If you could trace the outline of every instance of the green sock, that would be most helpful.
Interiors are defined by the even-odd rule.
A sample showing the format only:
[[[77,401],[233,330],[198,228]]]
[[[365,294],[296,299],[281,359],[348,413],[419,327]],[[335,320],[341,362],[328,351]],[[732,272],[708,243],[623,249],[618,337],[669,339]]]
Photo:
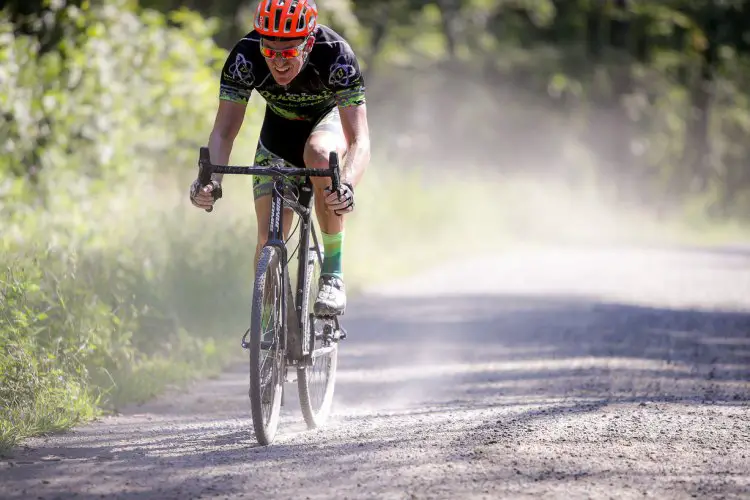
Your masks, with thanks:
[[[322,269],[322,274],[334,274],[343,280],[342,259],[342,251],[344,236],[344,232],[343,231],[336,234],[328,234],[321,231],[324,248],[324,259]]]

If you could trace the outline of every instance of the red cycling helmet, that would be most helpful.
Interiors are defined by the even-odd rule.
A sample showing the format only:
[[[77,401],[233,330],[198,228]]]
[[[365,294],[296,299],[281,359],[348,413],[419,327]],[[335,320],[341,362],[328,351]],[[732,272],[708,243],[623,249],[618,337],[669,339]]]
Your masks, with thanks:
[[[255,29],[262,37],[277,38],[301,38],[309,36],[316,29],[318,11],[314,0],[262,0],[257,7],[254,24]]]

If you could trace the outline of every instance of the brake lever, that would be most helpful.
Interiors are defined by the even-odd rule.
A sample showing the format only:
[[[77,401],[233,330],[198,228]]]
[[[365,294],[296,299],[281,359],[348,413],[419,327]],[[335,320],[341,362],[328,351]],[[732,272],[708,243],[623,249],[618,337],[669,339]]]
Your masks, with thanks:
[[[199,172],[198,179],[202,188],[211,183],[211,179],[213,172],[213,166],[210,160],[210,150],[206,147],[201,147],[199,155]],[[204,210],[209,213],[213,210],[213,206]]]
[[[331,188],[333,192],[337,192],[340,187],[340,175],[339,166],[338,155],[336,151],[331,151],[329,154],[329,167],[332,173],[332,183]]]

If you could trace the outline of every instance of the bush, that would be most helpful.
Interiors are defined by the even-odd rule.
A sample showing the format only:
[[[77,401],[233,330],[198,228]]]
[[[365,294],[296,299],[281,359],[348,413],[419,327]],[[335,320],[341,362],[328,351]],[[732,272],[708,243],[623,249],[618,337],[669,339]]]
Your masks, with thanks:
[[[0,111],[5,117],[0,132],[6,139],[0,161],[0,220],[2,224],[0,302],[0,449],[11,445],[18,437],[66,427],[97,414],[97,408],[147,398],[169,382],[185,380],[220,366],[230,354],[206,327],[202,314],[242,310],[242,295],[219,306],[190,298],[191,285],[199,282],[242,289],[236,284],[239,248],[202,242],[201,236],[209,233],[219,242],[221,233],[244,227],[230,216],[209,231],[186,220],[185,207],[171,201],[178,198],[174,180],[164,183],[170,174],[181,181],[180,200],[195,172],[180,174],[176,167],[195,164],[197,148],[205,142],[215,110],[219,68],[226,54],[210,40],[215,25],[185,10],[165,15],[132,7],[131,2],[120,0],[101,6],[63,6],[53,17],[64,34],[55,47],[42,49],[39,35],[17,35],[6,11],[0,19]],[[28,25],[50,29],[39,19]]]

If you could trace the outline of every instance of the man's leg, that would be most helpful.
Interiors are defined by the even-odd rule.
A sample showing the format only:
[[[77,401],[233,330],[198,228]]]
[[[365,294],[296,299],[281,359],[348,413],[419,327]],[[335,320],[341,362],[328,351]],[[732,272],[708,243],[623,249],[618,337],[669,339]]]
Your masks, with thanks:
[[[257,263],[263,247],[268,240],[271,206],[271,193],[273,189],[273,179],[269,176],[253,176],[253,194],[255,202],[255,210],[257,222],[257,239],[254,263],[254,271],[257,267]],[[259,142],[254,161],[255,165],[269,165],[278,161],[283,161],[277,156],[269,151]],[[286,208],[283,213],[283,231],[285,240],[289,238],[294,213],[292,209]]]
[[[317,315],[338,315],[344,312],[346,305],[346,296],[342,261],[344,236],[344,216],[339,216],[328,210],[324,200],[326,195],[325,189],[331,185],[330,178],[311,178],[314,189],[314,195],[317,219],[321,230],[324,248],[324,260],[318,294],[314,308]],[[337,150],[341,165],[346,149],[346,141],[340,121],[337,109],[334,109],[316,125],[306,143],[304,154],[304,160],[306,168],[325,169],[329,167],[329,153]]]

